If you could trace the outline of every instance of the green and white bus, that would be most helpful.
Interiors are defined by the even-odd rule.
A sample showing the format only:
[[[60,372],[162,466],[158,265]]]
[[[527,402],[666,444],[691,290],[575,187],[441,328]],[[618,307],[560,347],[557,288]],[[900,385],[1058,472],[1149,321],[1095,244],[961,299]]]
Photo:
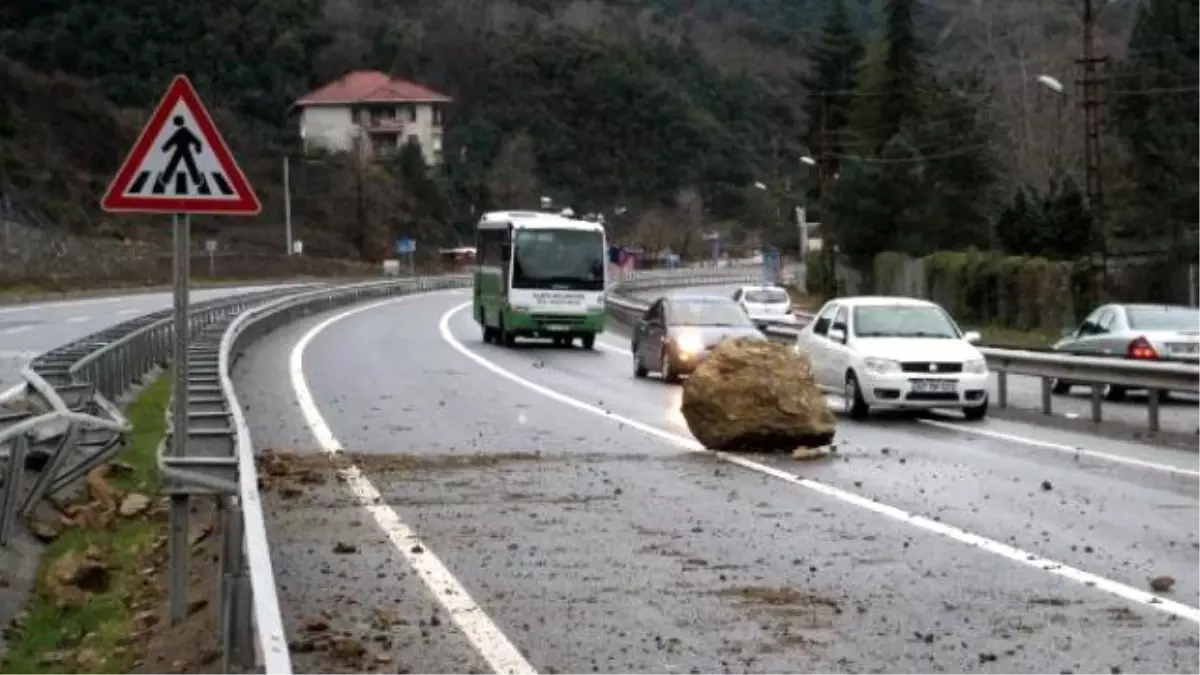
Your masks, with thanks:
[[[551,338],[560,346],[570,345],[577,337],[586,349],[593,349],[596,335],[604,330],[607,246],[604,228],[600,224],[534,211],[487,212],[478,224],[473,308],[476,321],[482,326],[484,342],[512,346],[517,337]]]

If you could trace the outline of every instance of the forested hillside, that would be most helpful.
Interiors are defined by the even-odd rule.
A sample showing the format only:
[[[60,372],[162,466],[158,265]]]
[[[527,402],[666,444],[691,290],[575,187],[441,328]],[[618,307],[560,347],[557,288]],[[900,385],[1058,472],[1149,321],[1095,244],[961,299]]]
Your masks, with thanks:
[[[266,203],[259,229],[282,220],[281,157],[299,152],[290,104],[301,95],[353,69],[378,68],[452,95],[445,145],[446,165],[430,170],[409,157],[369,168],[362,177],[341,160],[301,163],[294,176],[296,219],[312,253],[377,257],[397,232],[410,232],[431,243],[454,243],[480,210],[550,196],[581,211],[624,212],[615,225],[630,244],[698,251],[700,228],[725,230],[734,242],[756,239],[793,249],[796,235],[785,219],[796,204],[825,219],[844,252],[860,262],[887,248],[917,254],[972,245],[1062,257],[1080,256],[1092,242],[1076,236],[1083,214],[1082,122],[1078,106],[1079,0],[985,2],[962,0],[292,0],[162,2],[7,0],[0,12],[0,187],[34,218],[79,231],[145,236],[159,229],[144,218],[116,219],[98,214],[95,202],[142,120],[174,73],[187,72],[211,107]],[[1146,0],[1107,5],[1097,20],[1097,49],[1110,56],[1105,112],[1106,217],[1115,233],[1135,242],[1183,241],[1196,229],[1196,0]],[[370,229],[360,248],[348,220],[362,178]],[[1045,72],[1067,84],[1063,100],[1033,80]],[[245,245],[258,243],[254,227],[240,227]],[[818,169],[800,160],[819,156]]]

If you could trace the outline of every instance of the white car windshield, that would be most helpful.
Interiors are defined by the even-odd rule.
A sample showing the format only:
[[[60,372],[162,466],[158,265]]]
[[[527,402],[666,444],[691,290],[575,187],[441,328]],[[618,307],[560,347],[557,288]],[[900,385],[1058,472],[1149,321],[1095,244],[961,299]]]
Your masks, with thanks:
[[[897,305],[858,306],[853,309],[853,328],[855,336],[864,338],[879,337],[929,338],[958,339],[960,335],[956,327],[946,314],[938,308],[929,306]]]
[[[785,304],[789,303],[789,297],[787,293],[780,289],[754,289],[745,291],[743,298],[745,302],[757,304]]]

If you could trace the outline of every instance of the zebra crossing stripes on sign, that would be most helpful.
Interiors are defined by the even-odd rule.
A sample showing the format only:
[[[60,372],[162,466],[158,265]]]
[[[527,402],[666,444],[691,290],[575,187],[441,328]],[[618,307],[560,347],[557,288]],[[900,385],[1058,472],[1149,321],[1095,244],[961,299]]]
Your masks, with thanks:
[[[173,81],[112,182],[101,203],[105,211],[186,214],[254,215],[260,212],[261,204],[188,79],[180,74]]]

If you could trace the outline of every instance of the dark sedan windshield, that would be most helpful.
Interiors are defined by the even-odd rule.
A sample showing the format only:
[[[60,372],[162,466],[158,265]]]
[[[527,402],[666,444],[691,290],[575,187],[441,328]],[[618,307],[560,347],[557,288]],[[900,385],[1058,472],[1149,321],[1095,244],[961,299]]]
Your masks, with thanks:
[[[1200,331],[1200,310],[1194,308],[1165,306],[1163,307],[1127,307],[1127,314],[1130,328],[1138,330],[1154,331],[1158,330],[1173,331]]]
[[[674,299],[669,306],[671,324],[676,325],[699,326],[746,326],[753,327],[753,324],[742,309],[731,300],[720,298],[707,299],[709,298],[693,299]]]

